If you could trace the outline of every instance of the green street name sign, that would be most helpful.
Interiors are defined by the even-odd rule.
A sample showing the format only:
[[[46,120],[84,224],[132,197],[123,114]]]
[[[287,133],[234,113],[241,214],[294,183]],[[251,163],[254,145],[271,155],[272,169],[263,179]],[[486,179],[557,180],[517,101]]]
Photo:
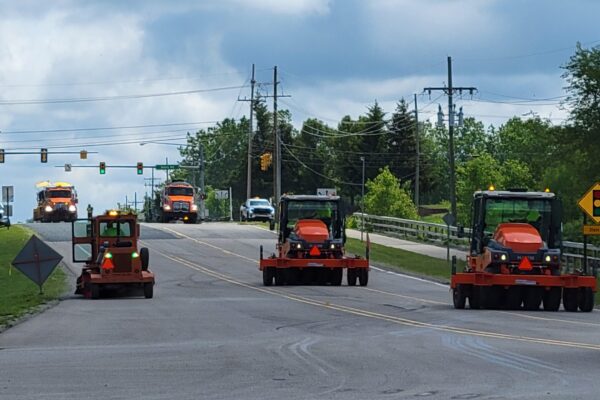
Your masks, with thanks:
[[[173,170],[178,169],[180,168],[178,164],[163,164],[159,165],[155,165],[155,169],[158,170]]]

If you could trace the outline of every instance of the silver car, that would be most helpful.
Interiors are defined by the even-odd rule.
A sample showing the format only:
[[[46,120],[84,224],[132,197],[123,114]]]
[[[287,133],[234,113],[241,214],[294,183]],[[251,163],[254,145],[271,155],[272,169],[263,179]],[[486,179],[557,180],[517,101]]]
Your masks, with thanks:
[[[241,205],[240,210],[240,221],[270,221],[274,220],[274,216],[275,210],[267,199],[256,198],[246,199],[246,202]]]

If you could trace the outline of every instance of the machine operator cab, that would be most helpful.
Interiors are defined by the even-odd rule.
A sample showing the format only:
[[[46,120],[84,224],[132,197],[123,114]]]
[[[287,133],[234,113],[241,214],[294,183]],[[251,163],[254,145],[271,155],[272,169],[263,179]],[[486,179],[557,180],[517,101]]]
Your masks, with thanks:
[[[535,228],[546,245],[552,248],[561,248],[561,225],[562,209],[560,201],[554,194],[549,192],[505,191],[488,190],[475,192],[472,210],[472,237],[471,252],[480,253],[482,248],[488,244],[498,226],[504,223],[515,223],[528,224]]]

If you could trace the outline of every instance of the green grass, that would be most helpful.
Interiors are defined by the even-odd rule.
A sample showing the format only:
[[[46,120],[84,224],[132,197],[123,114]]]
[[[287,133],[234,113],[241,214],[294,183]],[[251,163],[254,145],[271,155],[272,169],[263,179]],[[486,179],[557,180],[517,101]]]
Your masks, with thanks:
[[[426,216],[424,216],[420,217],[420,220],[425,222],[441,224],[446,224],[443,220],[445,213],[441,213],[439,214],[433,214]]]
[[[14,224],[9,230],[0,228],[0,326],[24,314],[38,306],[58,298],[67,288],[66,275],[60,268],[56,268],[43,286],[43,294],[39,295],[39,287],[19,271],[10,265],[14,258],[33,233],[27,229]]]
[[[446,260],[436,258],[407,251],[371,243],[370,259],[372,263],[381,265],[390,269],[415,275],[434,278],[438,280],[449,281],[451,273],[450,268]],[[346,249],[351,253],[364,256],[365,252],[365,243],[361,243],[360,240],[348,238],[346,245]],[[463,270],[466,264],[464,260],[458,260],[457,266],[457,270]]]

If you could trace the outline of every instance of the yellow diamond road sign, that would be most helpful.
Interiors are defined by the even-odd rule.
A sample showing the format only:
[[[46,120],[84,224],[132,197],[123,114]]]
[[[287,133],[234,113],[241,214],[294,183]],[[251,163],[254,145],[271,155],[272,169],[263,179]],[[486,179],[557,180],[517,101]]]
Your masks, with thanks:
[[[600,183],[595,183],[586,193],[580,200],[578,204],[583,211],[596,223],[600,223]]]

